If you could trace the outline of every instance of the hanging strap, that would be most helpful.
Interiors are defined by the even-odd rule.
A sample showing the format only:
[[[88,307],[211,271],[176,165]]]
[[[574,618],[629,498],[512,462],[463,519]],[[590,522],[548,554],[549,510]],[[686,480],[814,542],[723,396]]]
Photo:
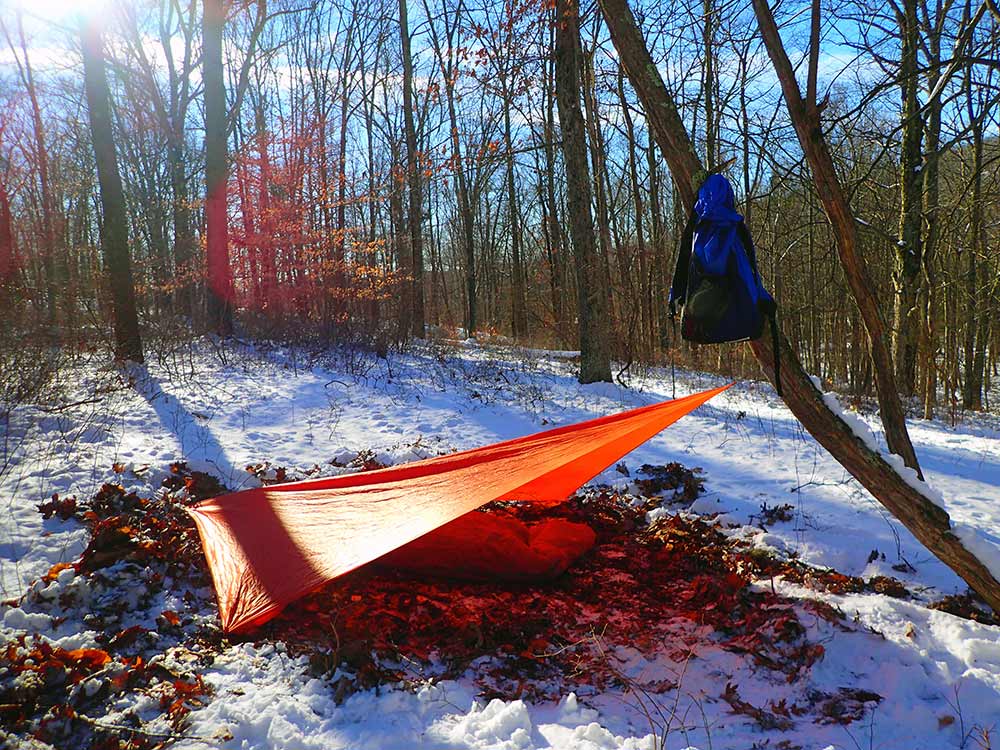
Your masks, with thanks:
[[[683,306],[687,301],[689,268],[693,246],[693,239],[694,231],[697,221],[697,214],[692,210],[682,231],[669,297],[668,307],[671,324],[671,397],[676,399],[676,376],[675,372],[677,340],[677,327],[676,320],[678,312],[678,305]]]
[[[769,316],[772,341],[772,347],[774,355],[774,382],[777,394],[781,399],[783,396],[780,375],[780,349],[777,319],[777,309],[776,306]]]
[[[687,300],[689,268],[693,246],[694,229],[697,222],[697,214],[692,211],[682,232],[669,298],[670,313],[675,316],[677,304],[683,306]]]
[[[672,330],[671,345],[671,398],[676,399],[675,365],[676,353],[676,316],[672,313],[670,317]]]

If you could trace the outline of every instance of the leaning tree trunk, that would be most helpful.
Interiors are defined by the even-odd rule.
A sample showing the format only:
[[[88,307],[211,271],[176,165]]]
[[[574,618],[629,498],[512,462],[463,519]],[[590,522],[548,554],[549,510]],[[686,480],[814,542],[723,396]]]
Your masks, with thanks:
[[[955,572],[996,611],[1000,611],[1000,583],[982,561],[969,551],[954,533],[947,513],[902,477],[880,454],[870,448],[828,405],[799,362],[796,354],[783,335],[779,335],[781,386],[785,403],[813,437],[922,543]],[[696,154],[674,103],[651,58],[626,0],[600,0],[601,9],[620,59],[646,111],[648,122],[671,170],[684,205],[691,210],[697,188],[707,174]],[[754,1],[762,31],[792,109],[805,110],[792,73],[765,0]],[[814,106],[806,127],[796,126],[811,163],[817,149],[826,150]],[[775,353],[767,335],[750,344],[767,377],[774,379]],[[845,220],[852,227],[853,217],[849,214],[829,217],[837,235]],[[822,196],[826,185],[816,185]],[[802,115],[793,111],[793,119],[800,120]],[[879,391],[886,386],[880,381]]]
[[[98,176],[103,217],[101,228],[101,242],[106,271],[110,281],[115,341],[115,354],[118,359],[143,363],[143,353],[139,331],[129,249],[125,201],[113,137],[109,87],[104,62],[103,42],[97,19],[86,21],[82,31],[82,49],[87,107]]]
[[[557,26],[554,49],[556,94],[562,138],[562,147],[566,174],[567,206],[577,277],[579,329],[581,356],[580,383],[611,381],[610,360],[610,332],[608,316],[608,291],[602,280],[595,242],[593,218],[591,212],[591,184],[587,161],[586,137],[580,103],[581,86],[579,77],[581,54],[580,48],[578,0],[556,0]]]
[[[867,332],[881,416],[889,449],[903,458],[904,463],[922,477],[917,459],[908,434],[892,361],[890,357],[886,327],[864,258],[859,252],[856,222],[838,178],[834,164],[823,134],[819,108],[814,99],[804,101],[766,0],[754,0],[754,7],[763,39],[782,87],[786,104],[801,145],[812,170],[813,181],[833,231],[843,269]],[[811,63],[810,91],[815,91],[815,63]],[[811,58],[818,56],[818,37],[814,37]],[[813,14],[819,13],[818,0],[813,0]]]

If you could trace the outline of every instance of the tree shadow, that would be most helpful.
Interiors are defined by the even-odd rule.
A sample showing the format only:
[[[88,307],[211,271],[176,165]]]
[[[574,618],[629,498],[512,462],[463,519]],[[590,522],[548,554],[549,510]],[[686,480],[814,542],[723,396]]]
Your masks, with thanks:
[[[209,499],[192,508],[215,586],[223,627],[245,629],[265,613],[282,607],[298,593],[297,581],[314,581],[327,577],[314,566],[310,554],[293,537],[272,505],[266,488],[257,488]],[[246,481],[252,476],[234,466],[224,448],[205,423],[209,418],[192,413],[173,395],[164,390],[143,364],[131,370],[136,391],[141,394],[155,411],[163,426],[177,438],[183,456],[191,469],[208,470],[230,486],[239,480]]]
[[[181,456],[190,468],[214,474],[228,487],[240,487],[248,481],[250,475],[232,463],[225,449],[212,432],[208,425],[210,417],[189,411],[176,396],[163,389],[159,380],[149,372],[145,365],[134,365],[130,369],[136,392],[140,394],[154,410],[163,427],[177,439]]]

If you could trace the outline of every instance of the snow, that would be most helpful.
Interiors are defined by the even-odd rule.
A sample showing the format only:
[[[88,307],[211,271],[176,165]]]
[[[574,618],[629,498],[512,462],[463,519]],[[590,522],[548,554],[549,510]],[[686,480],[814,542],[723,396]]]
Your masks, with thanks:
[[[995,579],[1000,581],[1000,537],[992,532],[995,526],[989,531],[971,526],[965,523],[953,522],[952,527],[953,533],[960,539],[964,546],[974,554],[987,568]]]
[[[455,682],[430,683],[413,691],[395,690],[380,696],[371,691],[353,695],[336,707],[329,700],[328,687],[317,679],[294,681],[295,667],[304,667],[304,659],[293,660],[281,654],[262,653],[248,645],[235,649],[217,669],[213,679],[217,692],[227,699],[214,701],[196,717],[191,733],[201,736],[222,732],[232,734],[231,747],[357,748],[374,750],[426,746],[495,748],[499,750],[531,750],[544,747],[574,748],[580,750],[603,748],[633,748],[643,750],[654,746],[652,737],[626,738],[615,735],[595,721],[599,713],[578,706],[576,696],[570,693],[555,709],[533,710],[521,700],[507,701],[495,699],[485,703],[476,699],[467,689]],[[198,747],[198,743],[181,743],[177,748]]]
[[[881,454],[882,458],[889,464],[905,483],[933,504],[941,508],[946,508],[945,498],[940,491],[932,487],[925,481],[921,480],[916,471],[906,465],[900,456],[883,450],[879,445],[875,434],[870,426],[857,415],[846,411],[834,393],[823,393],[823,399],[828,408],[837,415],[868,448]],[[819,381],[815,376],[812,380],[817,389],[822,389]],[[995,553],[991,553],[991,557],[995,554],[1000,554],[1000,549]],[[995,572],[993,577],[1000,578]],[[998,566],[994,571],[1000,571]]]
[[[193,712],[178,748],[393,748],[432,747],[519,750],[632,750],[799,746],[806,748],[902,747],[920,749],[974,746],[1000,724],[1000,630],[923,606],[933,600],[965,591],[964,583],[925,549],[808,436],[768,386],[747,382],[738,384],[626,457],[632,479],[610,468],[593,481],[627,490],[642,464],[678,463],[704,469],[705,493],[689,506],[655,509],[649,521],[680,511],[716,519],[726,534],[748,539],[756,548],[856,576],[894,575],[916,594],[908,601],[871,593],[836,596],[775,579],[757,584],[790,597],[804,608],[817,599],[846,613],[845,630],[817,616],[803,615],[810,639],[823,644],[825,653],[805,678],[808,690],[832,692],[849,685],[884,696],[850,727],[799,720],[791,731],[763,730],[719,698],[729,682],[753,706],[800,698],[802,689],[754,668],[751,658],[714,646],[711,633],[686,620],[676,630],[703,644],[696,656],[679,660],[667,645],[655,656],[617,645],[609,655],[630,685],[666,680],[677,686],[653,697],[623,687],[596,693],[585,684],[552,703],[483,698],[467,680],[432,681],[358,692],[336,703],[332,678],[313,678],[308,658],[293,656],[284,644],[265,641],[230,644],[203,673],[214,695]],[[122,615],[122,628],[136,623],[156,631],[155,614],[167,609],[212,619],[211,591],[195,591],[201,610],[190,610],[169,587],[151,592],[138,571],[119,588],[107,589],[65,569],[48,585],[37,581],[53,564],[78,558],[87,536],[75,522],[41,518],[34,506],[55,494],[89,498],[104,481],[117,481],[145,496],[152,495],[175,459],[217,475],[232,489],[260,483],[244,467],[266,461],[265,478],[284,466],[290,477],[341,474],[362,449],[386,465],[464,449],[671,398],[671,373],[652,369],[625,388],[617,384],[579,385],[570,354],[487,346],[470,339],[459,343],[431,342],[386,360],[347,350],[314,357],[293,349],[241,348],[227,351],[224,363],[208,348],[192,352],[183,369],[168,357],[133,372],[135,388],[111,388],[97,404],[71,405],[94,391],[96,368],[66,372],[69,405],[51,413],[30,406],[11,423],[6,436],[13,449],[0,476],[0,596],[8,601],[33,592],[20,606],[0,605],[0,642],[33,632],[66,649],[95,647],[94,632],[59,603],[71,599],[95,608],[110,597],[152,608]],[[952,427],[941,421],[914,420],[908,425],[928,483],[898,468],[906,481],[950,512],[957,536],[995,572],[1000,564],[1000,419],[986,415]],[[878,418],[848,411],[829,393],[823,397],[866,444],[886,454]],[[677,396],[723,384],[722,379],[700,373],[677,372]],[[792,521],[761,525],[762,509],[791,504]],[[156,706],[155,695],[122,703],[121,710]]]

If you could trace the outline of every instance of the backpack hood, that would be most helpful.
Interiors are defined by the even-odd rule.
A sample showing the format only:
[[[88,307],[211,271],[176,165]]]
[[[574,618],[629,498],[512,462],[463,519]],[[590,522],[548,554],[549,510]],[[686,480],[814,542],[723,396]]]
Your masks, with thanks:
[[[698,191],[698,199],[695,205],[695,212],[700,220],[708,220],[718,223],[740,223],[743,217],[735,211],[735,196],[732,186],[724,176],[717,174],[712,174],[706,179]]]

